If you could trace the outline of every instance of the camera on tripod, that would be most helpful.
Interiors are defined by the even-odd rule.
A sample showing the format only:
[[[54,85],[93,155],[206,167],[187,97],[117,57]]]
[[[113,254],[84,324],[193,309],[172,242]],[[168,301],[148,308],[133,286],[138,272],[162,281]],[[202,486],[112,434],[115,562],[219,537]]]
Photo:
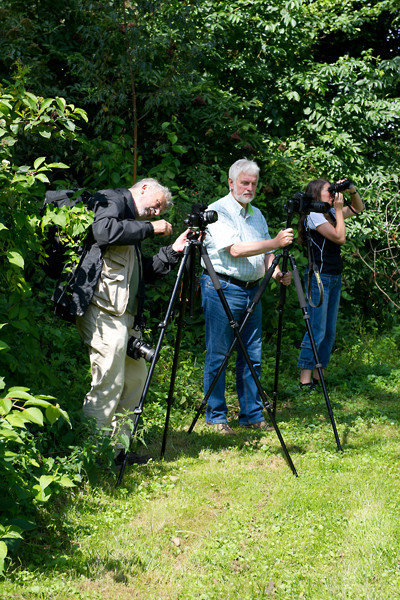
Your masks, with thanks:
[[[135,337],[136,336],[131,336],[128,341],[127,348],[127,355],[135,360],[139,360],[140,358],[144,358],[147,362],[151,363],[155,355],[155,350],[149,345],[144,342],[140,339]]]
[[[347,179],[344,180],[344,181],[336,183],[332,183],[328,188],[328,192],[333,196],[337,193],[344,191],[350,188],[353,184],[352,182]]]
[[[329,203],[326,202],[314,201],[312,195],[304,192],[298,192],[294,194],[293,199],[289,200],[284,206],[284,209],[289,213],[296,213],[306,215],[312,212],[323,213],[327,213],[331,207]]]
[[[213,210],[206,210],[208,205],[202,204],[193,204],[191,208],[191,212],[183,222],[190,228],[194,229],[198,229],[204,231],[207,226],[208,225],[217,221],[218,219],[218,213]]]

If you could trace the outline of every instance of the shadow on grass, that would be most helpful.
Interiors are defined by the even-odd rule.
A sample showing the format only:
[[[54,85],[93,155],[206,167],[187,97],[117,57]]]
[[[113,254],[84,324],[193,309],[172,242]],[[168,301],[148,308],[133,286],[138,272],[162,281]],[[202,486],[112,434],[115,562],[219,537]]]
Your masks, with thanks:
[[[180,414],[172,405],[172,413],[176,413],[169,426],[164,459],[160,458],[163,429],[161,425],[151,426],[146,434],[146,448],[140,445],[135,450],[153,454],[155,460],[147,465],[127,467],[120,489],[116,487],[118,472],[105,468],[99,476],[98,489],[112,502],[123,497],[123,493],[133,495],[140,493],[144,480],[162,482],[175,474],[181,457],[197,460],[207,460],[207,454],[233,451],[265,458],[267,468],[271,456],[280,457],[282,468],[290,469],[275,431],[263,432],[238,427],[236,423],[238,410],[236,400],[229,405],[230,423],[236,432],[237,436],[224,436],[205,425],[203,411],[191,434],[187,433],[198,408]],[[327,390],[343,449],[360,454],[367,452],[379,442],[379,432],[373,433],[372,426],[385,426],[392,421],[397,427],[400,422],[399,394],[395,385],[399,378],[399,369],[385,365],[359,365],[353,374],[346,366],[334,368],[327,376]],[[99,508],[96,493],[90,493],[55,499],[50,517],[44,513],[37,533],[21,545],[18,568],[43,573],[70,571],[90,577],[94,562],[97,569],[118,575],[119,569],[126,564],[126,558],[121,562],[100,557],[82,560],[82,553],[76,539],[91,535],[92,523],[85,523],[84,513],[96,513]],[[283,374],[279,388],[276,421],[295,467],[299,457],[317,449],[333,453],[337,451],[323,394],[300,395],[292,374]],[[65,516],[73,504],[75,511],[83,515],[77,526],[69,522]],[[142,569],[139,558],[133,554],[131,568]]]

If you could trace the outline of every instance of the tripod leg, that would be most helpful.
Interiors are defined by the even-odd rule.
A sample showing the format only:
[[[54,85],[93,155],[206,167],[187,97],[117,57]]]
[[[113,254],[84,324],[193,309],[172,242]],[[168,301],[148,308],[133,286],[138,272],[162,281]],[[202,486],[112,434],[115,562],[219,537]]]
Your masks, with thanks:
[[[280,289],[278,312],[278,326],[277,333],[276,356],[274,380],[273,395],[273,414],[276,415],[277,397],[279,378],[279,371],[281,352],[283,321],[284,309],[286,298],[286,286],[281,284]],[[282,272],[287,273],[288,255],[287,247],[283,251]]]
[[[117,480],[117,486],[121,483],[128,459],[128,454],[132,446],[136,431],[139,418],[143,411],[144,404],[150,385],[150,384],[160,352],[163,339],[165,335],[166,328],[171,316],[174,305],[179,292],[180,283],[184,274],[185,268],[190,256],[192,245],[191,241],[185,248],[173,290],[166,313],[164,320],[159,326],[161,331],[150,366],[138,406],[135,411],[134,428],[130,438],[130,443],[121,466]]]
[[[281,255],[277,255],[271,264],[260,285],[251,305],[247,309],[245,314],[239,326],[239,334],[241,334],[260,299],[265,290],[280,259]],[[211,384],[196,413],[193,421],[188,431],[189,435],[193,431],[198,419],[205,408],[206,408],[208,400],[219,378],[223,372],[232,353],[237,343],[237,339],[235,336],[231,345],[227,352],[223,361]]]
[[[191,268],[192,264],[194,264],[194,257],[192,254],[188,263],[190,274],[185,273],[183,280],[180,303],[180,308],[178,322],[177,332],[175,340],[173,363],[170,379],[170,384],[167,402],[167,407],[161,452],[161,457],[164,457],[166,447],[167,435],[172,404],[176,378],[176,374],[179,361],[179,354],[182,336],[186,307],[187,292],[188,288],[191,284],[194,274]],[[193,245],[193,250],[195,249]]]
[[[128,454],[131,448],[134,439],[136,434],[137,429],[140,416],[143,411],[143,402],[134,410],[134,417],[133,421],[134,423],[132,432],[130,438],[129,451],[125,453],[125,454],[118,476],[116,484],[117,486],[121,483],[128,459]]]
[[[289,257],[291,264],[293,277],[300,306],[310,340],[313,353],[316,365],[315,366],[318,371],[323,392],[328,412],[335,438],[338,450],[342,451],[341,443],[339,438],[332,409],[327,391],[323,374],[322,366],[320,363],[314,337],[310,323],[310,318],[307,309],[307,305],[298,271],[293,256]]]
[[[232,312],[226,299],[222,291],[220,282],[218,278],[204,246],[201,246],[201,256],[204,262],[206,268],[212,280],[215,289],[218,295],[243,355],[264,405],[270,417],[275,430],[288,463],[292,470],[293,474],[297,476],[297,473],[286,446],[278,427],[268,401],[267,400],[263,389],[254,367],[251,361],[245,345],[239,332],[239,327],[233,316]]]

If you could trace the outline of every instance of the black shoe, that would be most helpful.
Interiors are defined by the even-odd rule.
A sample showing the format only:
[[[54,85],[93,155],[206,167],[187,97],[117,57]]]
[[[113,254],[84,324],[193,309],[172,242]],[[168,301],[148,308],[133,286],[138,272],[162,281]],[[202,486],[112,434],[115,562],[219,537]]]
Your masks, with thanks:
[[[128,452],[127,465],[138,464],[147,464],[150,460],[154,460],[153,456],[149,454],[145,455],[139,455],[133,452]],[[114,461],[117,466],[121,465],[124,461],[125,455],[125,451],[121,450],[114,460]]]
[[[311,393],[314,389],[313,383],[299,383],[299,388],[302,393]]]
[[[313,380],[311,384],[310,385],[310,391],[313,392],[321,393],[321,391],[320,380],[318,379],[313,378]]]
[[[302,393],[311,393],[315,392],[317,393],[321,393],[320,384],[319,385],[319,380],[313,380],[312,382],[308,383],[299,383],[299,389],[300,389]]]

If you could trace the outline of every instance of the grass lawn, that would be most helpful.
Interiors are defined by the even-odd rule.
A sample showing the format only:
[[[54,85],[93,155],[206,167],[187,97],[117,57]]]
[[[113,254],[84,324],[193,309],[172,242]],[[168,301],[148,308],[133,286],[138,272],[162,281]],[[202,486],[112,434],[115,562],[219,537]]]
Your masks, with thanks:
[[[90,600],[167,599],[226,600],[235,599],[384,600],[400,598],[399,508],[400,504],[400,422],[399,417],[400,367],[397,363],[397,342],[388,338],[345,346],[334,357],[326,381],[343,452],[338,451],[323,394],[299,395],[293,371],[283,369],[276,420],[299,476],[295,477],[286,462],[275,430],[267,433],[238,429],[235,419],[236,404],[232,387],[230,398],[232,423],[239,435],[225,438],[205,427],[202,415],[192,434],[186,433],[195,413],[173,411],[164,460],[159,460],[163,422],[152,429],[148,444],[157,460],[145,466],[127,467],[121,486],[115,487],[116,474],[108,473],[97,487],[86,487],[67,499],[57,500],[45,526],[26,543],[10,566],[0,586],[0,599]]]

